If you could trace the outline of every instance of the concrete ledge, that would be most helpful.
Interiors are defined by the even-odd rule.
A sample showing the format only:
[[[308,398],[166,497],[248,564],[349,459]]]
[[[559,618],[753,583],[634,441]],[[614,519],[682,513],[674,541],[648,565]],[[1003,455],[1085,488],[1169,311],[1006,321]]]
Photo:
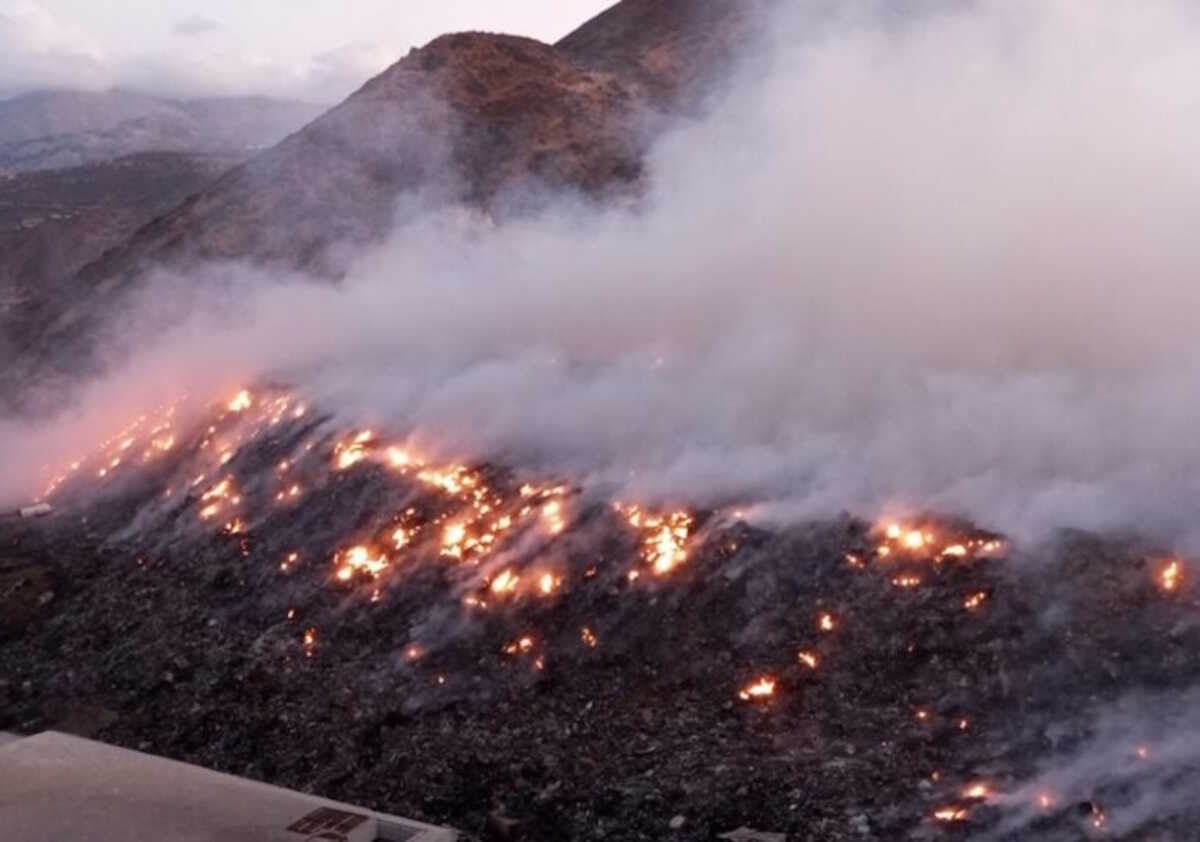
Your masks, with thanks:
[[[4,842],[45,842],[56,839],[86,839],[90,842],[301,842],[454,842],[458,835],[452,830],[403,819],[133,751],[54,732],[0,742],[0,821]]]

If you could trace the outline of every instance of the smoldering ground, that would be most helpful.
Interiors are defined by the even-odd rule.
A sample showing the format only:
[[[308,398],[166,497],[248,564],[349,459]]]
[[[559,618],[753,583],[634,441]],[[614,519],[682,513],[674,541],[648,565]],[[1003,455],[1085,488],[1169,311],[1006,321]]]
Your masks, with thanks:
[[[195,395],[262,378],[286,380],[345,418],[411,431],[427,449],[536,467],[628,494],[702,504],[758,504],[763,514],[791,518],[901,506],[962,513],[1018,537],[1040,537],[1057,528],[1135,529],[1191,549],[1199,542],[1189,505],[1200,484],[1200,448],[1192,434],[1200,414],[1200,362],[1193,332],[1200,248],[1191,230],[1200,198],[1200,20],[1190,3],[1160,0],[1093,6],[1054,2],[913,4],[905,16],[871,3],[781,6],[764,56],[715,97],[705,118],[674,126],[650,153],[646,191],[634,208],[598,209],[563,200],[539,216],[492,227],[469,215],[444,212],[407,224],[336,287],[287,283],[245,267],[202,270],[236,278],[218,294],[192,277],[151,283],[147,303],[187,287],[197,312],[158,341],[133,312],[119,326],[120,342],[137,353],[88,391],[72,420],[5,434],[6,497],[30,493],[32,473],[83,445],[77,433],[183,388]]]

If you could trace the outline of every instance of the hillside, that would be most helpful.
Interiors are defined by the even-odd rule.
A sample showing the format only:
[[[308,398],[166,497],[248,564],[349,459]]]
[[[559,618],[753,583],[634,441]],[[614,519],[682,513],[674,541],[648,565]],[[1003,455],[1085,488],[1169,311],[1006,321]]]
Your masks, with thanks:
[[[626,0],[606,10],[558,42],[555,46],[579,66],[614,74],[638,96],[663,111],[695,110],[703,97],[729,73],[736,63],[751,57],[747,46],[761,33],[762,11],[771,0],[713,0],[701,4],[690,0]]]
[[[533,211],[548,193],[568,191],[599,201],[615,195],[635,195],[640,188],[643,150],[666,114],[697,108],[704,91],[731,66],[740,44],[746,53],[753,34],[746,5],[729,2],[627,0],[579,28],[555,46],[520,37],[479,33],[448,34],[410,53],[329,112],[273,148],[262,153],[82,269],[73,283],[79,292],[72,300],[42,299],[28,313],[31,342],[16,376],[45,364],[77,372],[88,357],[88,341],[97,327],[121,309],[121,294],[135,288],[137,279],[153,266],[185,267],[203,259],[243,259],[328,278],[340,275],[347,255],[381,238],[398,220],[398,209],[419,213],[431,207],[466,204],[498,218]]]
[[[0,519],[0,731],[62,730],[457,828],[474,842],[604,839],[774,842],[878,840],[1183,840],[1195,825],[1196,751],[1188,737],[1200,659],[1197,590],[1188,564],[1141,544],[1072,534],[1033,556],[991,532],[948,518],[872,523],[849,516],[778,530],[751,527],[733,511],[659,509],[595,497],[563,480],[505,467],[433,461],[388,432],[348,428],[291,392],[247,390],[218,402],[181,400],[140,418],[63,470],[45,492],[57,512],[40,521]],[[1108,727],[1135,699],[1162,729]]]
[[[127,239],[141,227],[216,180],[221,173],[245,159],[231,154],[200,155],[176,152],[145,152],[109,161],[0,177],[0,358],[9,359],[35,338],[31,331],[37,307],[45,303],[67,301],[74,292],[73,279],[80,268]]]

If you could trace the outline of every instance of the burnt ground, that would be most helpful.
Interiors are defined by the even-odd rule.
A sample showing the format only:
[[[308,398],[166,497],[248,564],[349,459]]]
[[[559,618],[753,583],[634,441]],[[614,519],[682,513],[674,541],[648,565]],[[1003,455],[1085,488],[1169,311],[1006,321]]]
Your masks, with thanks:
[[[1181,700],[1200,674],[1200,631],[1190,579],[1165,593],[1156,558],[1131,541],[1068,534],[1048,550],[957,560],[874,556],[870,525],[850,517],[770,533],[716,516],[703,523],[687,561],[667,577],[627,578],[638,563],[639,540],[607,504],[578,502],[569,529],[536,552],[560,559],[564,587],[550,599],[522,593],[479,609],[462,605],[462,567],[435,557],[397,569],[384,583],[336,582],[327,560],[347,535],[375,531],[399,505],[443,505],[370,463],[321,479],[295,508],[257,515],[241,535],[194,528],[194,500],[168,512],[147,507],[167,472],[143,476],[86,503],[65,501],[50,519],[0,523],[0,728],[27,733],[53,728],[460,829],[469,839],[711,839],[743,826],[800,840],[887,839],[1189,839],[1200,803],[1184,796],[1149,818],[1132,809],[1144,795],[1137,778],[1068,777],[1044,807],[963,797],[963,787],[977,781],[1009,794],[1089,746],[1105,710],[1140,693]],[[291,432],[244,447],[229,468],[243,478],[296,448]],[[1196,793],[1195,756],[1167,768],[1171,792]],[[738,691],[764,674],[777,680],[773,696],[745,702]],[[1149,715],[1172,737],[1167,708],[1158,704]],[[302,560],[285,572],[278,562],[294,547]],[[533,641],[528,651],[504,649],[525,634]],[[814,670],[797,659],[802,649],[820,657]],[[964,811],[949,822],[932,817],[941,808]],[[832,632],[817,627],[823,611],[836,621]],[[901,588],[893,580],[918,575],[921,585]],[[494,485],[516,483],[497,471]]]

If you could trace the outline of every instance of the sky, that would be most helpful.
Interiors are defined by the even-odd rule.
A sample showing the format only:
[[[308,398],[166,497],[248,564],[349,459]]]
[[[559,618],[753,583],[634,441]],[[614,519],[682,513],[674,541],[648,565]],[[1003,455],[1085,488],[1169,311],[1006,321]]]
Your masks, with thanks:
[[[472,29],[509,32],[553,42],[610,4],[612,0],[511,0],[501,3],[478,0],[293,0],[114,0],[105,4],[91,0],[0,0],[0,97],[46,87],[104,89],[119,86],[178,96],[262,94],[329,103],[339,100],[408,51],[445,32]]]

